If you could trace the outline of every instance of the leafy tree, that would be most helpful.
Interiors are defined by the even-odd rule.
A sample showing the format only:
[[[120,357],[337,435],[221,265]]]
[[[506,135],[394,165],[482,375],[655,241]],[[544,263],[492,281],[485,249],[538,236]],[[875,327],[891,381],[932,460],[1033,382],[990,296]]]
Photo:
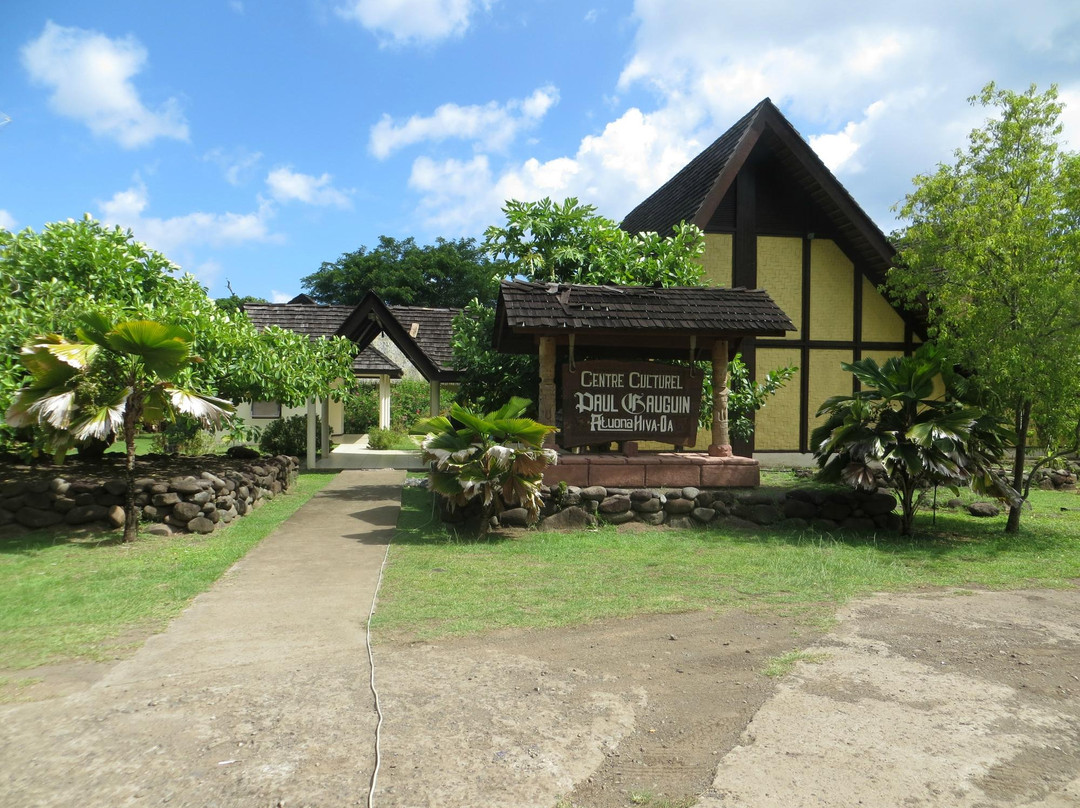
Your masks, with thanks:
[[[542,448],[544,437],[556,428],[522,417],[531,402],[514,396],[497,411],[479,415],[455,403],[451,408],[450,417],[441,416],[420,420],[412,430],[413,434],[425,435],[422,445],[422,458],[433,465],[428,477],[431,489],[441,496],[451,512],[475,502],[481,505],[483,518],[481,530],[486,531],[490,516],[516,505],[526,508],[531,521],[536,521],[541,505],[540,486],[545,468],[556,460],[554,452]]]
[[[205,425],[218,425],[233,408],[230,403],[173,383],[202,359],[191,354],[192,335],[181,327],[143,320],[114,323],[101,314],[86,314],[76,332],[81,342],[72,342],[59,335],[47,335],[31,341],[21,350],[20,359],[31,375],[31,383],[17,392],[5,416],[9,424],[20,427],[36,421],[44,424],[53,432],[55,448],[61,453],[74,441],[122,433],[126,447],[127,483],[124,542],[135,541],[139,517],[135,502],[135,436],[139,425],[155,425],[183,414]],[[114,378],[122,385],[119,394],[102,396],[102,378]]]
[[[754,430],[754,414],[766,405],[767,401],[795,375],[798,367],[788,366],[769,371],[763,382],[756,382],[750,378],[750,374],[740,354],[736,354],[728,364],[729,376],[728,382],[729,394],[729,435],[740,440],[750,440]],[[703,427],[710,427],[713,419],[713,380],[711,363],[698,363],[703,375],[703,400],[698,423]]]
[[[526,398],[535,399],[538,393],[539,377],[538,357],[533,355],[509,354],[496,351],[493,346],[495,309],[474,300],[454,318],[452,340],[454,366],[460,373],[458,399],[478,411],[490,411],[517,395],[524,393]]]
[[[6,409],[15,391],[24,384],[27,372],[18,360],[19,348],[36,335],[46,333],[71,334],[80,323],[80,316],[91,310],[113,320],[149,320],[183,327],[193,336],[193,350],[206,360],[191,369],[193,383],[198,388],[229,399],[278,400],[295,406],[310,397],[330,394],[330,385],[336,377],[351,378],[352,345],[343,339],[310,341],[304,336],[272,327],[259,334],[244,314],[227,312],[216,306],[193,276],[178,274],[177,267],[160,254],[135,241],[131,231],[106,227],[88,216],[81,219],[50,223],[39,234],[28,228],[17,234],[0,230],[0,410]],[[10,444],[16,436],[9,424],[0,428],[0,444]],[[115,393],[122,387],[114,380],[100,380]]]
[[[879,367],[871,357],[841,367],[854,374],[864,389],[852,396],[835,396],[826,400],[816,413],[827,420],[812,431],[811,442],[822,480],[873,490],[881,473],[898,493],[902,510],[901,535],[910,535],[920,496],[929,486],[971,484],[976,490],[1016,502],[1017,496],[992,470],[1007,448],[1007,432],[997,418],[964,404],[957,396],[966,396],[963,381],[952,373],[940,350],[929,343],[912,356],[891,358]],[[935,376],[946,381],[946,396],[932,399]]]
[[[704,251],[703,232],[694,225],[683,222],[676,226],[672,235],[662,236],[656,233],[629,234],[613,221],[596,214],[594,205],[581,205],[576,198],[569,198],[560,204],[545,198],[537,202],[508,201],[504,207],[506,225],[488,227],[483,247],[496,258],[506,257],[513,273],[532,281],[589,284],[688,286],[700,285],[702,275],[701,258]]]
[[[1032,424],[1052,453],[1077,450],[1080,423],[1080,285],[1080,155],[1062,150],[1059,144],[1061,106],[1055,86],[1040,94],[1034,84],[1024,93],[1001,90],[991,83],[969,101],[993,109],[997,115],[970,133],[967,149],[956,151],[954,163],[914,179],[915,188],[906,198],[899,213],[911,223],[899,236],[899,265],[890,272],[887,285],[903,300],[928,302],[931,336],[968,371],[994,407],[1013,414],[1012,486],[1019,491],[1023,487],[1025,453]],[[1006,531],[1018,532],[1022,502],[1011,506]]]
[[[215,299],[215,304],[221,309],[231,314],[235,314],[240,312],[243,305],[248,304],[266,304],[270,302],[264,298],[250,295],[238,296],[227,280],[227,286],[230,292],[230,296]]]
[[[400,240],[380,235],[378,246],[370,250],[364,245],[354,252],[343,254],[335,263],[324,262],[316,272],[303,278],[301,284],[319,303],[357,305],[369,291],[373,291],[387,304],[451,308],[462,307],[474,298],[493,303],[497,294],[498,280],[504,273],[500,265],[489,260],[483,249],[471,237],[454,240],[438,239],[434,245],[418,246],[412,237]]]

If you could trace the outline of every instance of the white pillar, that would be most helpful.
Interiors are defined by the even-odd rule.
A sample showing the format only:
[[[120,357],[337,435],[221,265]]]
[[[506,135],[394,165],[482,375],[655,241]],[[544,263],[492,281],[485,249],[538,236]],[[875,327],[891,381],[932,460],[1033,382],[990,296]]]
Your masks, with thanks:
[[[434,380],[430,382],[430,415],[433,417],[440,415],[440,395],[441,385],[439,381]]]
[[[321,425],[320,434],[321,456],[325,459],[330,456],[330,425],[329,421],[330,413],[330,402],[328,397],[321,400]]]
[[[310,471],[316,468],[316,405],[314,397],[307,399],[307,423],[306,446],[306,455],[307,467]]]
[[[389,376],[384,374],[379,377],[379,417],[378,421],[380,429],[390,429],[390,380]]]

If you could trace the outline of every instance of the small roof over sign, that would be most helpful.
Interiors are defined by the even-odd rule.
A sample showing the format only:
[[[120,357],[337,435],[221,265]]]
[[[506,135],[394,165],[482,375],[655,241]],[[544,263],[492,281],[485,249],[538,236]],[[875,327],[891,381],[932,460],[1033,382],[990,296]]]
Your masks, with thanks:
[[[716,287],[677,287],[603,286],[534,283],[515,281],[502,283],[496,309],[495,346],[500,351],[512,353],[532,353],[540,336],[556,336],[560,344],[566,344],[573,333],[577,345],[586,346],[672,348],[672,337],[696,337],[698,346],[703,348],[719,339],[735,339],[747,336],[782,336],[796,327],[764,290]]]

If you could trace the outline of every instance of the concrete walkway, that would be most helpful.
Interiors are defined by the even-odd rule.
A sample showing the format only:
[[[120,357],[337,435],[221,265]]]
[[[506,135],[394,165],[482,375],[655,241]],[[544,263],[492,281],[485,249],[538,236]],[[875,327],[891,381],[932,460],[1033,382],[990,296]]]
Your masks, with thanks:
[[[365,640],[366,623],[385,549],[396,525],[404,471],[344,471],[220,579],[161,634],[150,638],[134,657],[119,664],[90,689],[64,698],[0,708],[0,804],[7,806],[98,806],[151,805],[188,806],[348,806],[365,804],[374,758],[374,713]]]

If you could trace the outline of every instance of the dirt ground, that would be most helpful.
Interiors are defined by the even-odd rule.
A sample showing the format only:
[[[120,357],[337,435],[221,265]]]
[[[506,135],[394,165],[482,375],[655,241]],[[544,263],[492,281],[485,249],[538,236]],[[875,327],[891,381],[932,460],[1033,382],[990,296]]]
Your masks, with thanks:
[[[811,806],[1080,806],[1080,589],[1002,593],[958,591],[878,596],[844,606],[828,631],[813,631],[793,619],[744,613],[649,616],[564,630],[517,632],[435,643],[376,645],[375,660],[383,712],[382,755],[375,806],[514,806],[608,808],[634,805],[760,808]],[[270,698],[231,705],[228,684],[156,683],[152,700],[134,687],[94,701],[96,670],[41,672],[46,684],[26,692],[39,701],[0,708],[0,806],[84,805],[340,806],[366,804],[371,759],[364,750],[374,729],[359,688],[367,679],[366,659],[355,659],[351,674],[337,658],[332,671],[320,671],[314,657],[309,671],[291,661],[289,682]],[[167,736],[183,732],[185,704],[210,699],[213,715],[198,735],[177,746]],[[338,681],[355,677],[350,705],[334,704],[319,679],[329,673]],[[763,675],[769,661],[794,650],[803,658],[786,677]]]

